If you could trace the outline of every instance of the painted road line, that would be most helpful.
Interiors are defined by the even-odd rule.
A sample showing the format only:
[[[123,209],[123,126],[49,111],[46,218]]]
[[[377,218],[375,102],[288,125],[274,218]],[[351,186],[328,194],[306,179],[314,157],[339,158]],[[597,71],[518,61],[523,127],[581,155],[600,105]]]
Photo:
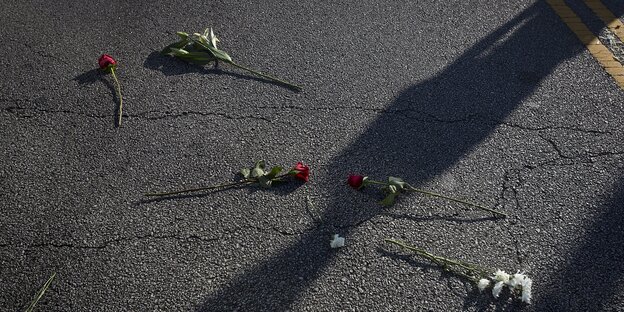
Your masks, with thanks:
[[[624,23],[618,18],[599,0],[584,0],[585,3],[594,13],[597,16],[606,24],[607,28],[615,34],[620,40],[624,42]]]
[[[589,29],[569,6],[565,2],[564,0],[548,0],[546,1],[562,20],[576,35],[594,57],[605,70],[608,73],[613,77],[618,86],[624,89],[624,67],[615,58],[611,51],[605,46],[599,40]]]

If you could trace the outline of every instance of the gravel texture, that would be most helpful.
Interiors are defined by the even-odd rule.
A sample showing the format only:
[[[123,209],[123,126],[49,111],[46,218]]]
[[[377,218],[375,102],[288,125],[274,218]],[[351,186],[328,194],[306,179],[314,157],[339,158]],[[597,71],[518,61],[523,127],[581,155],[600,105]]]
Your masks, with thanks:
[[[39,311],[622,311],[624,299],[624,200],[623,93],[544,1],[323,1],[319,2],[145,1],[67,1],[62,4],[29,0],[4,2],[0,11],[0,42],[4,48],[0,86],[0,248],[0,306],[8,311],[23,310],[52,271],[58,276],[39,304]],[[533,279],[533,304],[525,305],[505,291],[499,299],[477,291],[473,284],[383,242],[384,238],[397,238],[445,256],[512,272],[523,270]],[[301,160],[313,168],[310,183],[293,183],[269,190],[246,188],[147,202],[142,193],[234,180],[239,169],[260,160],[288,167]],[[200,32],[213,26],[223,49],[239,62],[304,86],[298,93],[223,64],[218,68],[192,66],[158,54],[159,49],[176,39],[175,31]],[[361,173],[377,179],[398,175],[415,186],[478,202],[509,214],[504,220],[449,202],[414,195],[401,197],[395,207],[380,208],[376,191],[353,191],[344,184],[348,173]],[[102,52],[116,57],[125,102],[123,127],[115,128],[117,101],[111,78],[94,69]],[[329,249],[330,237],[337,232],[346,238],[345,248]]]

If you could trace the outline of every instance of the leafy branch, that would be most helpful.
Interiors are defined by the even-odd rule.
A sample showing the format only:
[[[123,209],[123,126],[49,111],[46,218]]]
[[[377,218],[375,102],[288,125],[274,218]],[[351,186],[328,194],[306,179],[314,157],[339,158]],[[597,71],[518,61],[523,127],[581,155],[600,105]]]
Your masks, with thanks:
[[[179,32],[175,33],[180,37],[180,40],[165,47],[160,53],[172,56],[188,62],[200,65],[205,65],[214,62],[216,65],[220,61],[249,72],[261,77],[283,84],[295,90],[302,90],[301,86],[292,83],[234,62],[228,53],[218,48],[217,43],[221,41],[215,35],[212,28],[207,28],[203,34],[195,33],[191,35],[185,32]]]

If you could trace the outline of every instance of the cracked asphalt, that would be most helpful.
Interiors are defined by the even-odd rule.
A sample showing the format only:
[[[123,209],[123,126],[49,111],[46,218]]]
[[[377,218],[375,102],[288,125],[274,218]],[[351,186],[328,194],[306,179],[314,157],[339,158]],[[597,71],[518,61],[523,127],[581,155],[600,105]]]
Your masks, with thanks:
[[[375,1],[340,2],[122,1],[70,1],[60,4],[31,0],[3,2],[0,12],[3,75],[0,81],[0,274],[0,310],[22,310],[53,271],[58,275],[38,306],[43,311],[624,311],[624,206],[623,92],[544,1],[400,1],[381,4]],[[533,303],[527,306],[504,292],[499,299],[478,291],[471,283],[383,242],[385,238],[399,239],[444,256],[512,272],[525,271],[533,280]],[[198,32],[213,26],[222,48],[238,62],[304,86],[298,93],[223,64],[217,68],[192,66],[158,54],[161,48],[176,40],[175,31]],[[312,168],[310,183],[290,184],[268,190],[242,188],[160,200],[147,200],[141,194],[234,180],[238,171],[261,159],[287,168],[302,160]],[[398,175],[415,186],[484,204],[510,215],[503,220],[450,202],[414,195],[402,196],[392,208],[380,208],[377,192],[349,190],[344,181],[349,173],[361,173],[378,180]],[[116,58],[124,100],[124,125],[115,129],[117,101],[111,78],[96,70],[97,58],[105,52]],[[345,248],[330,250],[328,242],[335,232],[347,238]],[[617,8],[616,0],[603,2]]]

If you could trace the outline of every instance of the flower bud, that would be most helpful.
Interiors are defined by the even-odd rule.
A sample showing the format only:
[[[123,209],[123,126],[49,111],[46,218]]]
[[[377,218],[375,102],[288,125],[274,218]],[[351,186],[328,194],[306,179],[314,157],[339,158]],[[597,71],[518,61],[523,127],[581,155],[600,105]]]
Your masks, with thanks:
[[[365,179],[365,177],[360,175],[349,175],[347,182],[349,186],[354,187],[352,188],[358,189],[362,187]]]
[[[295,178],[301,180],[305,182],[308,182],[310,169],[309,167],[300,162],[299,161],[291,171],[291,173],[292,171]]]

